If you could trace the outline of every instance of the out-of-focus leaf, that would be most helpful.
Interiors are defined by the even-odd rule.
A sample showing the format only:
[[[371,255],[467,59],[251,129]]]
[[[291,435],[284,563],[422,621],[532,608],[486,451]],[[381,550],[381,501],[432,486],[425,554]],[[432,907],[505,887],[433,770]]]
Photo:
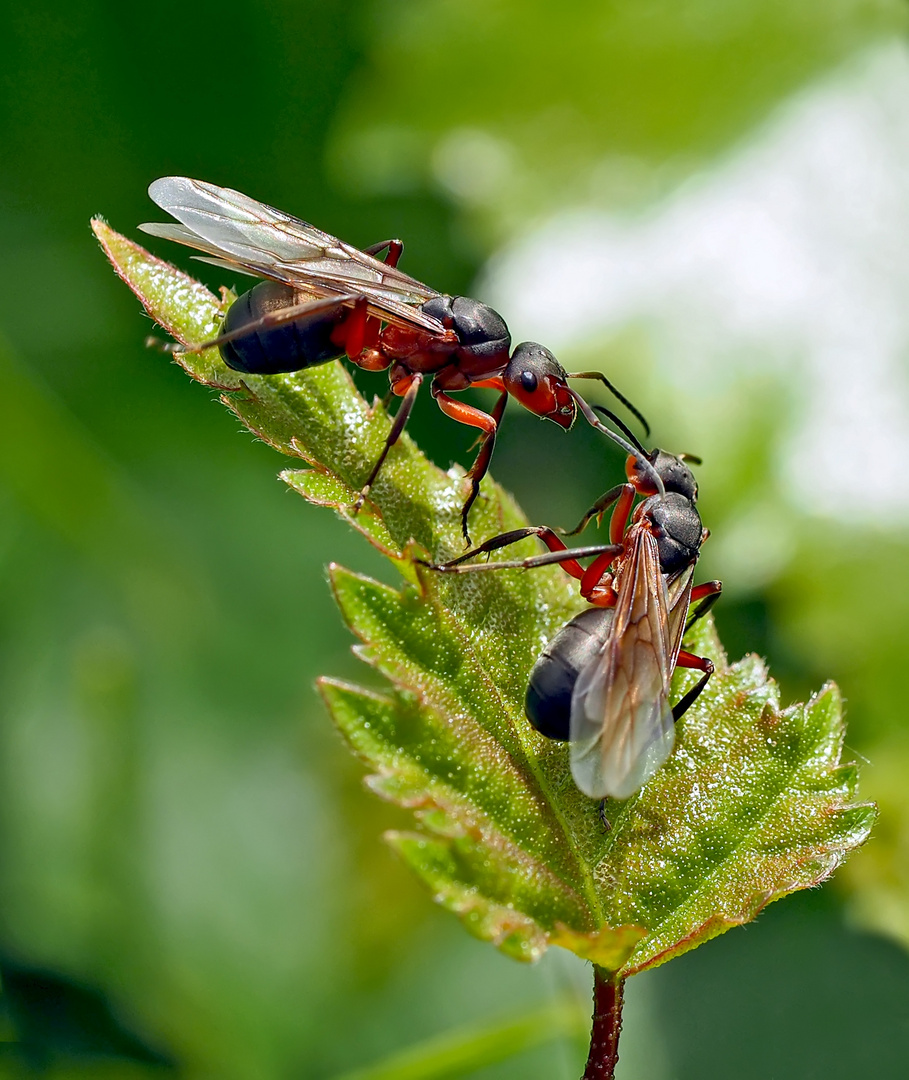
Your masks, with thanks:
[[[902,739],[893,738],[869,747],[868,756],[872,764],[872,790],[880,811],[880,823],[875,832],[875,842],[864,849],[855,864],[848,867],[847,886],[850,891],[850,909],[857,922],[875,932],[889,936],[909,949],[909,808],[906,796],[906,778],[909,767],[909,745],[904,735]]]
[[[176,621],[183,635],[196,625],[199,611],[211,604],[210,584],[205,578],[202,564],[189,565],[185,551],[178,559],[174,554],[174,536],[146,507],[117,465],[107,457],[67,410],[0,336],[0,378],[4,391],[0,404],[0,478],[32,513],[113,578],[146,632],[155,632],[166,622],[166,637],[173,641]],[[173,611],[181,610],[181,619],[173,620]]]
[[[116,1015],[104,995],[96,988],[80,984],[58,973],[31,968],[7,958],[0,962],[3,989],[2,1002],[14,1036],[9,1042],[10,1056],[42,1072],[52,1065],[88,1059],[142,1063],[155,1066],[159,1075],[174,1067],[174,1062],[158,1050],[149,1046]]]
[[[819,531],[817,517],[796,523],[798,546],[786,573],[774,584],[772,597],[778,652],[794,658],[796,664],[830,665],[849,688],[850,711],[855,720],[850,726],[850,745],[858,748],[867,763],[862,770],[863,792],[881,808],[873,843],[862,850],[839,881],[845,888],[852,918],[870,930],[887,935],[909,948],[909,799],[905,780],[909,766],[909,750],[905,722],[905,689],[902,682],[903,652],[909,618],[909,579],[906,536],[894,530],[894,521],[870,522],[863,538],[865,549],[874,552],[873,563],[886,576],[886,589],[853,587],[845,604],[829,583],[847,581],[855,562],[855,535],[846,523],[828,523]]]
[[[571,17],[545,0],[507,0],[493,5],[481,0],[382,4],[370,36],[370,63],[351,89],[336,138],[335,159],[339,179],[361,190],[393,193],[439,184],[469,210],[480,213],[493,236],[562,206],[593,201],[620,206],[642,202],[739,137],[806,82],[865,46],[906,29],[907,12],[900,0],[803,0],[795,5],[784,0],[690,0],[682,4],[667,0],[587,0],[572,6]],[[456,92],[440,95],[415,92],[453,65]]]
[[[493,1024],[472,1025],[420,1043],[371,1066],[345,1074],[337,1080],[442,1080],[449,1077],[463,1076],[559,1037],[582,1035],[587,1025],[587,1019],[574,1002],[567,1002]]]
[[[331,573],[336,600],[360,643],[357,652],[392,684],[385,694],[323,679],[322,691],[340,731],[372,772],[367,782],[378,795],[414,811],[420,830],[390,833],[388,840],[441,903],[459,914],[469,930],[516,958],[532,960],[554,941],[609,970],[626,974],[660,963],[753,916],[772,899],[821,881],[868,835],[873,808],[855,803],[855,768],[839,764],[843,733],[839,694],[831,685],[805,705],[781,710],[776,686],[755,656],[729,667],[709,622],[692,635],[688,647],[713,657],[718,673],[681,725],[677,752],[637,797],[606,808],[613,828],[604,831],[594,802],[574,788],[566,748],[534,733],[522,714],[527,671],[544,643],[581,602],[556,568],[441,579],[407,559],[414,541],[439,559],[461,550],[458,522],[463,486],[430,465],[408,441],[393,450],[360,528],[401,570],[405,581],[399,590],[334,566]],[[372,416],[341,367],[334,364],[310,373],[246,379],[225,402],[270,445],[308,461],[316,473],[289,473],[287,480],[307,498],[345,514],[378,452],[389,421],[378,409]],[[154,317],[188,344],[213,331],[218,306],[179,273],[98,222],[94,223],[106,251]],[[492,483],[485,483],[483,503],[470,523],[483,536],[520,523],[518,511]],[[210,353],[181,360],[195,378],[224,388],[232,377]],[[682,673],[676,679],[679,694],[695,676]]]

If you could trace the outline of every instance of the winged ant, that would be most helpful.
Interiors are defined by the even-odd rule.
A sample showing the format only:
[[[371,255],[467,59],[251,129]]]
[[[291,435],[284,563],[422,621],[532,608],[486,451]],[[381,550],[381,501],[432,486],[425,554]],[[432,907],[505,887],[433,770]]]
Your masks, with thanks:
[[[382,450],[355,502],[354,512],[362,506],[390,450],[403,431],[423,380],[431,376],[431,393],[444,414],[481,432],[479,451],[466,476],[470,489],[461,514],[462,533],[469,544],[467,517],[489,466],[507,398],[513,396],[532,412],[569,430],[580,412],[588,422],[633,455],[633,447],[598,420],[589,404],[568,383],[569,379],[599,379],[650,432],[643,415],[599,372],[566,372],[550,351],[535,342],[523,342],[512,349],[507,324],[495,310],[474,299],[444,295],[396,269],[404,244],[395,238],[360,250],[304,222],[232,190],[185,177],[163,177],[150,184],[149,197],[179,223],[139,225],[143,231],[202,251],[201,261],[265,279],[238,298],[228,310],[218,337],[193,348],[170,345],[169,350],[193,354],[217,346],[227,366],[244,373],[265,374],[303,370],[345,356],[363,370],[389,370],[390,388],[386,403],[394,396],[403,398]],[[499,390],[500,397],[490,413],[450,396],[473,386]],[[385,250],[384,262],[375,257]]]
[[[720,581],[692,584],[701,546],[708,536],[696,507],[697,483],[683,458],[656,449],[648,454],[642,448],[626,462],[627,481],[604,494],[569,535],[578,534],[593,517],[601,518],[611,506],[610,544],[571,549],[547,526],[524,527],[495,537],[433,570],[454,573],[507,569],[527,569],[557,563],[580,583],[580,593],[592,606],[567,622],[546,646],[530,673],[524,708],[530,723],[546,738],[571,742],[571,772],[580,791],[595,799],[626,799],[638,791],[667,759],[675,742],[675,724],[701,694],[715,668],[711,660],[681,649],[684,634],[719,598],[722,588]],[[531,536],[538,537],[550,551],[527,559],[494,563],[468,563],[474,557],[496,551]],[[701,672],[701,678],[674,706],[669,703],[671,677],[677,666]],[[593,560],[585,569],[578,560],[593,556]],[[633,507],[637,494],[645,498]]]

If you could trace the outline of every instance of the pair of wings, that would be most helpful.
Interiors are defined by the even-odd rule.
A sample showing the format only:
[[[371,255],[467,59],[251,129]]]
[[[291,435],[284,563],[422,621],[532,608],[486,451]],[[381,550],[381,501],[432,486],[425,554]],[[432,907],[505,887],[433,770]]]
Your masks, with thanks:
[[[441,322],[420,310],[422,304],[440,294],[391,266],[301,220],[252,199],[236,191],[185,177],[162,177],[149,186],[149,197],[180,224],[145,223],[138,227],[146,233],[179,243],[205,253],[201,261],[282,283],[313,298],[356,298],[365,295],[371,312],[384,321],[438,335],[446,333]]]
[[[600,652],[580,671],[572,696],[570,726],[572,774],[579,789],[592,798],[626,799],[636,792],[669,757],[675,741],[675,724],[669,698],[671,680],[682,641],[691,595],[694,563],[667,581],[661,573],[657,542],[648,528],[637,524],[628,538],[630,551],[618,570],[615,585],[618,596],[610,632]]]

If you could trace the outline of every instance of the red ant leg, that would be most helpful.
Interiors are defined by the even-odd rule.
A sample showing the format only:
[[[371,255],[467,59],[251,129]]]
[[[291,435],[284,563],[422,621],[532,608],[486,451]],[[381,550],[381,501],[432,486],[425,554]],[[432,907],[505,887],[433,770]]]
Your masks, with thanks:
[[[577,561],[579,549],[569,549],[565,543],[548,527],[541,527],[537,534],[539,538],[549,549],[551,553],[560,554],[571,552],[570,556],[558,560],[564,570],[571,576],[580,581],[584,578],[586,571]],[[602,556],[602,545],[597,555]],[[540,556],[541,560],[547,556]]]
[[[620,543],[610,545],[587,567],[581,580],[580,591],[582,597],[590,603],[597,606],[608,607],[613,606],[615,602],[615,593],[610,587],[602,595],[595,598],[595,594],[616,556],[622,552],[624,546]]]
[[[700,657],[685,650],[680,650],[676,662],[676,667],[678,667],[712,673],[714,669],[713,662],[708,658]]]
[[[362,370],[373,371],[381,371],[386,370],[392,365],[392,359],[376,348],[367,347],[361,352],[353,362]],[[373,323],[372,318],[368,322]]]
[[[487,472],[494,448],[497,428],[505,404],[506,394],[501,395],[492,415],[464,402],[457,401],[449,396],[434,383],[431,391],[437,403],[445,414],[463,424],[480,429],[485,435],[480,451],[466,476],[470,483],[470,492],[462,510],[461,518],[462,532],[468,545],[470,540],[467,524],[467,515],[479,492],[480,482]]]
[[[381,332],[381,320],[371,315],[367,320],[365,331],[363,336],[366,353],[357,353],[358,366],[368,370],[382,370],[390,365],[384,355],[376,350]],[[400,239],[389,239],[362,249],[368,254],[376,256],[383,250],[387,248],[384,263],[390,267],[395,268],[403,251],[404,245]],[[348,357],[353,360],[352,356]]]
[[[715,669],[713,662],[709,658],[699,657],[684,650],[680,650],[676,662],[676,667],[704,671],[703,677],[683,697],[672,709],[673,719],[677,722],[693,704],[705,687]]]
[[[356,362],[366,345],[368,314],[367,301],[365,297],[358,297],[343,325],[344,333],[344,346],[347,356],[351,361]]]
[[[503,392],[507,392],[503,381],[501,377],[492,378],[470,383],[470,388],[485,388],[494,389]]]
[[[386,369],[394,362],[378,346],[382,330],[381,319],[360,312],[355,308],[351,317],[344,322],[342,332],[336,340],[345,350],[349,359],[365,370],[377,371]],[[390,267],[396,268],[404,248],[404,243],[400,239],[394,238],[374,244],[362,249],[366,254],[377,256],[383,249],[387,249],[383,262]],[[457,345],[457,335],[452,334],[452,343]]]
[[[387,369],[392,363],[391,359],[377,348],[381,331],[381,320],[369,314],[367,298],[362,295],[344,300],[349,309],[345,317],[333,331],[331,335],[331,341],[346,354],[349,360],[364,370],[378,371]]]
[[[613,544],[621,544],[626,531],[635,495],[635,488],[629,483],[622,486],[622,490],[619,495],[610,522],[610,539]]]
[[[582,596],[592,604],[605,607],[613,606],[615,594],[611,588],[605,589],[601,595],[596,595],[597,590],[609,569],[614,557],[609,559],[604,551],[585,571],[581,580],[580,591]],[[623,549],[623,540],[635,495],[635,490],[630,483],[610,491],[604,498],[615,496],[616,505],[610,521],[610,533],[611,547],[620,553]]]
[[[693,605],[709,596],[718,599],[722,591],[722,582],[714,580],[694,586],[691,591],[690,601]]]
[[[470,388],[483,388],[494,389],[499,391],[507,396],[508,393],[501,378],[497,377],[469,384]],[[498,399],[496,405],[493,409],[492,414],[497,424],[497,429],[502,417],[507,400]],[[474,442],[470,448],[471,450],[484,444],[486,436],[481,434]]]
[[[354,515],[360,510],[390,450],[402,433],[408,419],[423,379],[422,374],[415,373],[395,383],[393,389],[398,393],[403,393],[403,399],[395,417],[381,453],[367,480],[354,503],[352,511]]]
[[[687,633],[696,622],[705,616],[721,596],[722,590],[722,582],[716,580],[703,583],[692,588],[690,602],[694,606],[689,608],[689,612],[684,632]]]
[[[388,249],[384,260],[385,264],[395,268],[403,251],[404,245],[400,239],[390,239],[362,249],[365,253],[376,257],[383,249]]]

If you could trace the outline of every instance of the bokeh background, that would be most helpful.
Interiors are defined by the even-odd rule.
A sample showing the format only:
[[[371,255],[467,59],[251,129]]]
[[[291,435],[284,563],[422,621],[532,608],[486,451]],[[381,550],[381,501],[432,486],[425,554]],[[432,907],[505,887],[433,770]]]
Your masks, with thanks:
[[[849,701],[848,757],[863,761],[862,792],[882,807],[874,838],[825,889],[776,904],[756,922],[630,984],[620,1074],[627,1079],[905,1077],[909,1043],[909,748],[903,701],[909,624],[909,13],[903,0],[430,0],[258,0],[140,4],[0,4],[0,955],[3,977],[0,1076],[337,1078],[439,1035],[465,1046],[469,1032],[491,1026],[484,1066],[445,1074],[492,1078],[577,1076],[583,1059],[589,973],[559,949],[530,969],[503,958],[433,906],[378,839],[403,818],[362,791],[360,770],[335,737],[312,685],[317,674],[364,678],[325,585],[328,560],[381,573],[367,545],[277,481],[282,461],[164,358],[142,348],[150,323],[105,263],[87,228],[92,213],[132,236],[138,222],[159,216],[144,193],[153,177],[180,172],[237,188],[359,244],[404,237],[404,268],[443,291],[478,295],[503,311],[516,339],[541,339],[570,367],[600,366],[640,404],[662,446],[699,453],[702,514],[713,532],[701,568],[727,585],[716,619],[731,655],[764,653],[790,701],[835,677]],[[567,525],[620,474],[620,460],[581,427],[569,437],[512,408],[494,467],[534,520]],[[470,434],[421,401],[411,431],[437,463],[467,462]],[[496,1044],[496,1027],[567,1003],[581,1019]],[[362,376],[367,393],[382,392],[381,376]]]

